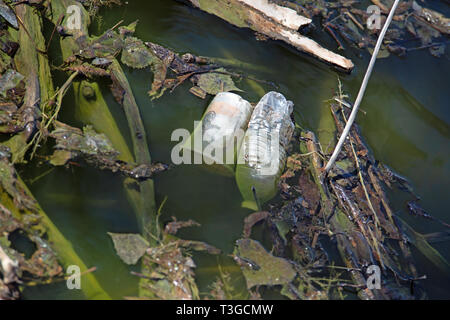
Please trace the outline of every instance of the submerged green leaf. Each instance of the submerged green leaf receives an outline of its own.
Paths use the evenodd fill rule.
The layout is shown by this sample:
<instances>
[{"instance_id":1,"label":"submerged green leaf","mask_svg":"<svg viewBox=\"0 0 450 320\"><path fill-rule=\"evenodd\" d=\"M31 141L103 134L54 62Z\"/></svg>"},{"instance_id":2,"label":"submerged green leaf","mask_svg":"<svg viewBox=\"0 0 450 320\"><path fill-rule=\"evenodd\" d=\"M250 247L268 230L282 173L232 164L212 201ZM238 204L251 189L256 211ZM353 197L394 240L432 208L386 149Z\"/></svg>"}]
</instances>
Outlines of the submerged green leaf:
<instances>
[{"instance_id":1,"label":"submerged green leaf","mask_svg":"<svg viewBox=\"0 0 450 320\"><path fill-rule=\"evenodd\" d=\"M218 72L210 72L202 74L199 77L197 85L199 87L209 94L215 95L221 92L236 91L243 91L235 86L235 84L230 75L219 72L227 72L222 68L215 70Z\"/></svg>"},{"instance_id":2,"label":"submerged green leaf","mask_svg":"<svg viewBox=\"0 0 450 320\"><path fill-rule=\"evenodd\" d=\"M275 257L266 251L264 247L257 241L249 239L241 239L236 241L237 245L234 253L235 259L241 266L244 275L247 281L247 286L249 289L257 285L273 285L286 284L292 281L296 275L296 272L291 264L283 258Z\"/></svg>"},{"instance_id":3,"label":"submerged green leaf","mask_svg":"<svg viewBox=\"0 0 450 320\"><path fill-rule=\"evenodd\" d=\"M146 251L149 246L149 244L141 235L137 234L128 234L110 233L109 231L108 235L110 235L113 241L116 252L121 259L127 264L132 265L136 264L140 258L144 255Z\"/></svg>"},{"instance_id":4,"label":"submerged green leaf","mask_svg":"<svg viewBox=\"0 0 450 320\"><path fill-rule=\"evenodd\" d=\"M133 37L129 37L125 39L124 48L122 54L121 61L125 64L130 67L139 69L144 68L152 64L156 58L153 55L140 39Z\"/></svg>"}]
</instances>

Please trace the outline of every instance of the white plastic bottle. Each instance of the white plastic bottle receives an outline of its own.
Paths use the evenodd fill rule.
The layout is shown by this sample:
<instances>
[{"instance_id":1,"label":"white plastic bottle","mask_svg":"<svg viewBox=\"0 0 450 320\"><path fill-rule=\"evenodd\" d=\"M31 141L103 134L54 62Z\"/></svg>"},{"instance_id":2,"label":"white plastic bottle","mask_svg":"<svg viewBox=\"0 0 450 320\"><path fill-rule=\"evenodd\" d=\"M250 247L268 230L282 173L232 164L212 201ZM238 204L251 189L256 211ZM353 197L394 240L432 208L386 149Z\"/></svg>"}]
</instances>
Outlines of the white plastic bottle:
<instances>
[{"instance_id":1,"label":"white plastic bottle","mask_svg":"<svg viewBox=\"0 0 450 320\"><path fill-rule=\"evenodd\" d=\"M201 163L206 164L208 168L225 175L234 176L235 166L238 151L245 133L253 108L251 104L238 95L230 92L222 92L217 94L209 105L204 114L201 121L196 127L190 138L186 143L185 151L194 151L194 163Z\"/></svg>"}]
</instances>

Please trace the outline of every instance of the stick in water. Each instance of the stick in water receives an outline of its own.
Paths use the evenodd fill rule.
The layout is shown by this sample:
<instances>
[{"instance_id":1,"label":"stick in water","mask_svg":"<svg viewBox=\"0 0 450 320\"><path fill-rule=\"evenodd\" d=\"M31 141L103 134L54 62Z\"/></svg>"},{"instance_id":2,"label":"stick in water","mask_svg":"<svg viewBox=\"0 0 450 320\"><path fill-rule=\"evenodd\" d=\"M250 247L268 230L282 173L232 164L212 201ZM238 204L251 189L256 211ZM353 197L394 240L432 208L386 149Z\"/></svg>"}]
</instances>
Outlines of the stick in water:
<instances>
[{"instance_id":1,"label":"stick in water","mask_svg":"<svg viewBox=\"0 0 450 320\"><path fill-rule=\"evenodd\" d=\"M254 199L256 203L258 211L262 211L262 209L261 205L257 196L256 189L253 185L252 188L251 187L253 193Z\"/></svg>"},{"instance_id":2,"label":"stick in water","mask_svg":"<svg viewBox=\"0 0 450 320\"><path fill-rule=\"evenodd\" d=\"M352 111L350 115L346 125L331 157L326 166L325 171L328 172L333 165L347 137L353 123L356 117L358 110L366 89L369 80L381 45L387 30L391 22L395 12L400 0L395 0L388 17L379 36L373 53L368 67L361 86Z\"/></svg>"}]
</instances>

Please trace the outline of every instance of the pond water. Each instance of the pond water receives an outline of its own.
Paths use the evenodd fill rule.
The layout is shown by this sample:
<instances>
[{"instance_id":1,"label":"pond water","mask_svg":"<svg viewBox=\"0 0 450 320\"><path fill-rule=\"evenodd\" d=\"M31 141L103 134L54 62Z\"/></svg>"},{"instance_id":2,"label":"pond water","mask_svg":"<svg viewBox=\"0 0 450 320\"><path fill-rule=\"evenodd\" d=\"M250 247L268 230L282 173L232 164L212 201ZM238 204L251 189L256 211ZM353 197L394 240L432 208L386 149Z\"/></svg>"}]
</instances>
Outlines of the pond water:
<instances>
[{"instance_id":1,"label":"pond water","mask_svg":"<svg viewBox=\"0 0 450 320\"><path fill-rule=\"evenodd\" d=\"M356 67L351 75L341 74L279 42L273 41L257 41L251 31L236 28L217 18L177 2L166 0L139 1L133 0L126 5L101 11L102 21L92 24L91 33L99 34L122 19L125 25L139 18L136 36L144 40L161 44L181 53L188 52L200 55L237 60L253 65L241 71L277 84L278 90L295 103L295 119L300 126L320 133L322 143L326 146L327 128L331 120L329 109L323 101L333 97L339 76L352 102L355 98L369 59L367 52L360 56L350 49L341 53L354 61ZM407 58L390 57L378 60L361 107L366 113L357 116L363 135L376 158L407 178L421 197L423 207L437 218L450 222L449 214L446 208L450 188L449 131L450 112L448 112L450 96L448 85L450 66L448 56L437 60L424 50L409 53ZM26 181L45 173L42 177L31 185L32 192L55 224L72 243L75 249L88 266L97 266L96 274L101 284L113 298L137 295L138 279L129 273L139 267L128 267L117 257L107 232L138 232L137 223L122 188L121 178L117 175L89 168L51 169L44 165L37 169L23 168ZM232 252L235 240L241 236L243 218L252 211L241 208L241 197L234 180L211 173L198 166L177 166L155 178L157 204L167 197L163 210L162 221L169 221L173 215L180 219L195 219L201 226L180 231L181 238L205 241L223 250L225 254L220 258L196 255L198 283L201 291L206 291L210 282L217 276L218 262L232 273L238 286L244 280L227 254ZM202 100L188 93L188 83L152 102L147 95L153 77L148 70L132 70L124 67L141 111L153 160L170 163L170 152L175 143L170 140L171 132L178 128L193 129L193 122L200 119L211 98ZM430 298L450 298L449 276L443 274L414 250L419 272L427 275L428 280L423 283ZM63 282L47 286L28 287L25 291L25 298L73 299L82 297L81 293L67 290ZM424 233L442 231L443 227L429 221L409 216L406 212L406 198L394 193L391 200L394 210L418 231ZM254 102L274 87L242 79L237 85L244 90L243 97ZM124 135L128 133L124 117L108 90L103 90L109 105L113 106L115 115ZM62 120L72 119L74 115L73 95L68 94L65 99ZM322 44L336 50L333 40L318 29L310 35ZM446 259L450 259L449 242L433 244Z\"/></svg>"}]
</instances>

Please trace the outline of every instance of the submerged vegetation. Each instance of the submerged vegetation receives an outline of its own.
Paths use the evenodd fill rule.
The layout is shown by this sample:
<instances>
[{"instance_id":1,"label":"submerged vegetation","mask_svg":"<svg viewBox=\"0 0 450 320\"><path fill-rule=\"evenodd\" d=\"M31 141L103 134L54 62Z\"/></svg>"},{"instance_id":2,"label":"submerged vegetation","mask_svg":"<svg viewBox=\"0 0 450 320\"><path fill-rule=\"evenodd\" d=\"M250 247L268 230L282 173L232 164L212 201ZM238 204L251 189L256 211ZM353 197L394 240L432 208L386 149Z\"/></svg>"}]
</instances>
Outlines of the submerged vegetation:
<instances>
[{"instance_id":1,"label":"submerged vegetation","mask_svg":"<svg viewBox=\"0 0 450 320\"><path fill-rule=\"evenodd\" d=\"M397 215L389 201L389 193L397 188L409 196L408 211L422 219L433 219L448 228L447 224L425 212L408 181L375 159L355 124L333 170L325 173L324 168L333 146L345 126L351 106L339 80L337 93L326 104L333 119L331 140L327 146L321 144L314 133L296 125L283 174L277 183L279 198L248 215L242 222L242 237L235 241L235 251L226 253L202 241L186 240L176 236L179 229L200 226L196 221L172 221L164 225L159 220L164 203L157 209L153 176L172 167L152 159L140 110L122 65L132 69L148 68L154 76L148 87L148 99L153 100L169 94L185 83L192 83L189 92L202 100L227 91L239 92L240 79L249 79L256 84L276 85L245 73L236 61L175 52L167 47L135 37L138 21L123 26L121 21L99 36L90 35L88 29L92 20L97 18L100 6L120 5L119 0L4 1L0 1L1 28L0 40L0 299L19 299L24 287L48 284L68 279L65 270L70 265L78 265L82 272L82 290L87 299L109 299L110 295L96 278L95 269L81 259L71 243L45 213L20 176L18 168L32 164L36 158L52 166L89 166L114 173L123 181L123 188L140 226L140 233L109 233L118 256L128 265L141 264L141 271L132 273L139 279L139 297L125 297L129 299L262 299L267 287L290 299L422 299L427 297L420 284L427 279L414 262L412 250L417 250L448 277L450 270L449 263L429 242L430 237L417 232ZM393 53L402 56L411 50L428 49L433 56L445 55L445 38L448 34L448 18L413 1L405 1L395 18L394 25L384 43L384 56ZM356 1L275 1L276 5L282 5L305 17L308 26L316 18L342 49L344 41L357 50L373 48L377 31L366 32L361 26L368 14L354 5ZM269 27L246 22L247 12L239 16L219 15L215 6L205 5L206 1L189 1L203 10L217 15L238 27L248 27L259 33L288 43L348 72L354 67L351 61L335 54L322 58L323 51L311 52L278 36L287 27L271 20ZM217 259L218 278L202 293L197 286L193 254L196 250L212 256L231 256L236 268L224 268ZM80 127L62 122L59 117L67 91L73 89ZM121 132L104 95L104 82L121 108L130 133ZM381 287L372 290L366 287L374 266L378 266L382 275ZM61 52L63 63L54 67L49 61L49 45L56 45ZM254 226L261 225L270 240L252 239ZM65 73L65 80L60 88L54 88L54 70ZM81 15L79 21L66 13L71 6L77 7ZM386 15L392 1L374 1ZM244 278L246 286L237 285L233 278L237 272ZM28 250L22 250L15 243L19 238L26 242ZM44 37L44 23L52 26L52 32ZM78 21L79 29L68 27ZM420 41L416 47L405 44Z\"/></svg>"}]
</instances>

